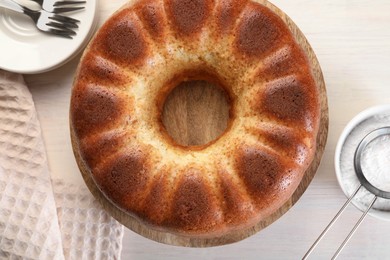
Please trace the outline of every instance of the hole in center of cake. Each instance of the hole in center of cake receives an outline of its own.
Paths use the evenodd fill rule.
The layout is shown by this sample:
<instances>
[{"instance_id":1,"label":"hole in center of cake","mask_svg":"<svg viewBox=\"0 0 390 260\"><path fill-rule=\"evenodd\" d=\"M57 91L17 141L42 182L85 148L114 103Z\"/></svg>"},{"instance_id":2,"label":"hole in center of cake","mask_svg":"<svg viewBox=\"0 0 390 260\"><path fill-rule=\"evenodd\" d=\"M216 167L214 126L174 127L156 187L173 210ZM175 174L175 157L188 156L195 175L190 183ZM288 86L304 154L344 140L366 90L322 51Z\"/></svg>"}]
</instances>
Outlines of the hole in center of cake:
<instances>
[{"instance_id":1,"label":"hole in center of cake","mask_svg":"<svg viewBox=\"0 0 390 260\"><path fill-rule=\"evenodd\" d=\"M184 146L200 146L208 144L219 138L224 133L228 126L230 109L229 98L226 92L222 87L204 80L191 80L182 82L173 89L166 98L163 108L162 117L162 122L167 132L177 144Z\"/></svg>"}]
</instances>

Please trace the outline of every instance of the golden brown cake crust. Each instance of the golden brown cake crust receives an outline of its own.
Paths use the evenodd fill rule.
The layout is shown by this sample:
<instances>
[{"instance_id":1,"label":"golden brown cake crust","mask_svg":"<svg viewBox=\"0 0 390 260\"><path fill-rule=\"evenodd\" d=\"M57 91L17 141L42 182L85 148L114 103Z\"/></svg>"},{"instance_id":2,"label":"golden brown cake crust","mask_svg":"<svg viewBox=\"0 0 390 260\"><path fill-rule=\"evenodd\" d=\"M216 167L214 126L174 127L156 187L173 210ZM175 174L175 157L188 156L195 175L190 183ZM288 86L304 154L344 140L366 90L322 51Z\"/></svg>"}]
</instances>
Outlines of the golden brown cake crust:
<instances>
[{"instance_id":1,"label":"golden brown cake crust","mask_svg":"<svg viewBox=\"0 0 390 260\"><path fill-rule=\"evenodd\" d=\"M280 208L294 192L314 157L320 116L318 90L313 79L311 67L303 51L295 41L286 24L268 8L260 4L245 0L140 0L125 6L113 15L96 34L84 53L73 85L70 110L70 124L72 135L72 143L81 171L91 176L104 195L119 208L144 224L159 230L194 237L214 237L254 225ZM161 108L168 94L179 82L192 79L210 80L226 90L231 106L229 126L223 135L214 142L198 147L184 147L176 144L167 134L161 122Z\"/></svg>"}]
</instances>

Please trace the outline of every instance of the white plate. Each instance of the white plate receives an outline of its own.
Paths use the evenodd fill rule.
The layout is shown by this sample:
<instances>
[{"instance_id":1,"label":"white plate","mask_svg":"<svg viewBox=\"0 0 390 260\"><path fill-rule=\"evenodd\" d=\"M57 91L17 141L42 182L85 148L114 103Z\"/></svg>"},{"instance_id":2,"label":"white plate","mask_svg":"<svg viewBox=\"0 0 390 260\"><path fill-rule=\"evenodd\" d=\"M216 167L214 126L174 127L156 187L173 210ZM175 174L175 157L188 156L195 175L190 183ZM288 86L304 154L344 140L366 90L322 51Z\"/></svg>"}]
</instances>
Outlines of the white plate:
<instances>
[{"instance_id":1,"label":"white plate","mask_svg":"<svg viewBox=\"0 0 390 260\"><path fill-rule=\"evenodd\" d=\"M383 105L370 108L360 113L349 122L343 131L337 143L335 154L335 169L337 178L340 186L346 196L350 197L353 192L357 187L360 184L354 172L353 167L354 153L360 141L363 139L366 134L378 128L383 127L390 126L390 105ZM390 210L383 210L390 205L390 200L378 198L378 199L374 206L369 212L370 215L380 219L390 221ZM362 211L367 210L367 201L371 200L374 196L363 187L352 201L353 205ZM353 131L359 128L365 131ZM377 209L382 205L383 209ZM351 150L353 153L347 152ZM348 149L344 148L348 146ZM352 182L355 185L351 185Z\"/></svg>"},{"instance_id":2,"label":"white plate","mask_svg":"<svg viewBox=\"0 0 390 260\"><path fill-rule=\"evenodd\" d=\"M0 68L14 72L27 74L40 73L59 67L72 58L83 49L91 37L97 23L95 18L97 10L97 0L87 0L84 10L73 13L68 13L68 15L81 21L77 30L77 35L70 39L49 35L39 31L29 17L0 7Z\"/></svg>"}]
</instances>

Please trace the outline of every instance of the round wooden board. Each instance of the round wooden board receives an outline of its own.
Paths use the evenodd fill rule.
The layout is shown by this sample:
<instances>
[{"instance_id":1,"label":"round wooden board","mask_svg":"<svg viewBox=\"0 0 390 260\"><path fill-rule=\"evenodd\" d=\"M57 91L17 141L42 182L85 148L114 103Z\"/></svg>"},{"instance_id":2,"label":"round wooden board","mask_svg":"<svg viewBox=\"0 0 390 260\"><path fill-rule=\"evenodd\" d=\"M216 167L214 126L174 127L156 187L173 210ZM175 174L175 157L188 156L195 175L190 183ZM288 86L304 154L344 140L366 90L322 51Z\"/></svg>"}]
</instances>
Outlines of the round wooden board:
<instances>
[{"instance_id":1,"label":"round wooden board","mask_svg":"<svg viewBox=\"0 0 390 260\"><path fill-rule=\"evenodd\" d=\"M281 17L291 30L296 40L306 53L312 65L312 71L320 93L321 110L320 129L317 138L317 149L315 158L306 172L300 184L295 192L285 204L270 216L249 229L236 231L224 236L209 239L188 237L159 231L147 227L112 204L101 192L96 186L90 175L84 174L83 165L79 165L85 182L92 193L95 197L110 214L121 223L130 229L139 234L150 239L163 243L173 245L191 247L205 247L223 245L239 241L252 235L263 229L272 223L280 217L297 202L308 186L315 174L320 163L324 150L327 139L328 129L328 111L327 98L325 84L319 63L310 45L302 33L289 17L276 7L267 1L263 0L258 0L258 2L268 7ZM227 104L221 93L212 89L209 85L198 82L191 87L182 87L172 98L169 104L165 106L164 119L167 124L171 124L173 130L172 136L177 135L181 142L186 143L203 142L218 136L220 132L224 130L226 121L227 114L225 113ZM187 129L192 118L203 120L212 120L215 124L207 129L198 129L189 135L192 129ZM184 103L193 103L195 107L200 98L210 106L207 110L201 109L196 113L186 111L188 106L183 106ZM191 118L187 117L181 122L168 122L174 118L185 118L181 115L173 115L174 111L178 111L183 114L187 115L191 114ZM218 118L212 118L215 114ZM75 157L79 156L76 152ZM83 161L78 158L78 161Z\"/></svg>"}]
</instances>

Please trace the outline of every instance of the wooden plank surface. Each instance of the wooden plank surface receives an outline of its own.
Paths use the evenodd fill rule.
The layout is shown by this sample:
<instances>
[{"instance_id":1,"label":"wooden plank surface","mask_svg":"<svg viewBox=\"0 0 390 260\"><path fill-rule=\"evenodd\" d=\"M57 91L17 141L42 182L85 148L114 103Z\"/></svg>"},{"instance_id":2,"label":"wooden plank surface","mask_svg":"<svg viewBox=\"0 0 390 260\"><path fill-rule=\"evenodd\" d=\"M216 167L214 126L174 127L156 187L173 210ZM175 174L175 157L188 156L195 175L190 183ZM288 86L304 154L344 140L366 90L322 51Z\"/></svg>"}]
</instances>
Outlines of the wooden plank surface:
<instances>
[{"instance_id":1,"label":"wooden plank surface","mask_svg":"<svg viewBox=\"0 0 390 260\"><path fill-rule=\"evenodd\" d=\"M334 151L339 135L346 124L353 116L368 107L379 104L390 103L390 89L387 84L390 80L389 66L390 62L390 2L386 0L365 0L349 1L329 0L319 1L297 0L286 1L282 0L271 1L290 16L303 32L314 49L321 64L327 86L329 105L330 123L328 141L321 165L314 179L301 199L284 216L267 228L245 240L231 245L202 249L197 249L174 247L154 242L128 230L124 234L122 259L299 259L304 253L344 202L345 198L339 187L335 176L333 163ZM62 67L51 72L35 75L27 75L25 78L34 98L43 130L52 175L60 175L65 172L71 174L67 177L82 181L71 150L68 127L68 115L70 91L74 72L78 62L78 57ZM339 259L389 259L390 223L368 217L342 253ZM328 235L314 253L312 259L329 259L361 213L353 207L349 207L340 221ZM123 4L126 0L100 0L100 25L115 10Z\"/></svg>"}]
</instances>

